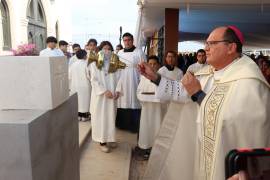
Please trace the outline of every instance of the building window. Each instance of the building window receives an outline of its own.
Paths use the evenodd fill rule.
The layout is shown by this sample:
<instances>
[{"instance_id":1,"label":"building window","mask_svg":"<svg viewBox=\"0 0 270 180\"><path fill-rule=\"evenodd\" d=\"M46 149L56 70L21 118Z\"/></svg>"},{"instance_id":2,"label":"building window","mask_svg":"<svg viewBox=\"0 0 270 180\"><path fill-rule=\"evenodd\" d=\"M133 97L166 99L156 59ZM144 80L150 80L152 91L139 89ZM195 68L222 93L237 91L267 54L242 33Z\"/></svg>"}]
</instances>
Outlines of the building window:
<instances>
[{"instance_id":1,"label":"building window","mask_svg":"<svg viewBox=\"0 0 270 180\"><path fill-rule=\"evenodd\" d=\"M37 49L37 50L41 50L45 48L46 44L45 45L45 40L47 36L47 31L46 18L42 4L40 0L31 0L29 4L27 12L27 16L29 21L28 26L28 43L33 43L36 45Z\"/></svg>"},{"instance_id":2,"label":"building window","mask_svg":"<svg viewBox=\"0 0 270 180\"><path fill-rule=\"evenodd\" d=\"M1 0L0 6L1 16L1 23L2 29L1 27L2 33L2 41L3 43L1 45L3 50L10 50L11 46L11 38L10 27L10 23L8 7L5 1L6 0Z\"/></svg>"}]
</instances>

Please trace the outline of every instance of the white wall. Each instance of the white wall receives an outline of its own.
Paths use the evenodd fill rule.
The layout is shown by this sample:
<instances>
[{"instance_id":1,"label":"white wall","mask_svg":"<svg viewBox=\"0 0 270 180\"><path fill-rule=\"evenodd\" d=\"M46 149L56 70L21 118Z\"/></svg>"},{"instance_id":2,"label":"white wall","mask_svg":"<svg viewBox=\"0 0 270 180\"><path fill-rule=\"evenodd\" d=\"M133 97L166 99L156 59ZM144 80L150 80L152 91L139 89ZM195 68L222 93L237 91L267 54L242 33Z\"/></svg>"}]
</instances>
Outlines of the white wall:
<instances>
[{"instance_id":1,"label":"white wall","mask_svg":"<svg viewBox=\"0 0 270 180\"><path fill-rule=\"evenodd\" d=\"M56 0L53 3L49 0L41 0L41 1L45 14L47 26L47 36L56 36L55 27L57 20L59 21L59 31L60 39L63 39L69 42L72 39L71 20L70 0ZM9 11L10 18L10 22L11 38L12 48L16 48L18 45L23 44L28 42L27 29L28 24L27 13L27 7L31 0L6 0ZM0 48L0 55L7 54L7 52L3 52L1 46ZM1 37L0 39L0 46L4 43ZM2 29L0 32L2 33Z\"/></svg>"}]
</instances>

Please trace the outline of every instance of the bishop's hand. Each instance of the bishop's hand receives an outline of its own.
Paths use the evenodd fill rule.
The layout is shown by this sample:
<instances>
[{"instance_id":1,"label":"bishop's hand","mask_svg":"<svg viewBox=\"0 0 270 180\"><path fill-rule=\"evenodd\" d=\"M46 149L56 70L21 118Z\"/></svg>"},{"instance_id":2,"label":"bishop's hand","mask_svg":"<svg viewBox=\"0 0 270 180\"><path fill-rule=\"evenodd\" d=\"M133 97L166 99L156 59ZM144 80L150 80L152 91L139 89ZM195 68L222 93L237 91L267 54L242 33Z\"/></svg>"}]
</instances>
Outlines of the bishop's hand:
<instances>
[{"instance_id":1,"label":"bishop's hand","mask_svg":"<svg viewBox=\"0 0 270 180\"><path fill-rule=\"evenodd\" d=\"M151 66L144 62L140 62L142 63L138 64L138 69L140 73L141 74L147 78L148 79L154 81L158 79L158 76L156 72L154 72Z\"/></svg>"},{"instance_id":2,"label":"bishop's hand","mask_svg":"<svg viewBox=\"0 0 270 180\"><path fill-rule=\"evenodd\" d=\"M187 91L190 96L191 96L201 90L201 85L198 79L196 79L196 78L192 73L187 71L185 75L183 77L181 81L183 85Z\"/></svg>"}]
</instances>

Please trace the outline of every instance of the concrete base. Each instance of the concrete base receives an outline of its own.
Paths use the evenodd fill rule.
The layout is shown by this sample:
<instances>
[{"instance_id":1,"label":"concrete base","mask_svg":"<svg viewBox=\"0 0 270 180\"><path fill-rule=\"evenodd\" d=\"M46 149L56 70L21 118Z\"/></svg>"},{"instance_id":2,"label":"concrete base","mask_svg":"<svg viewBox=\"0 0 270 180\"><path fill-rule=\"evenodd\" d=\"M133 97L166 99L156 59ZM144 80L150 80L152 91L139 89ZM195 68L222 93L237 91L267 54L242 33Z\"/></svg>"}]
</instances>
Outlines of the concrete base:
<instances>
[{"instance_id":1,"label":"concrete base","mask_svg":"<svg viewBox=\"0 0 270 180\"><path fill-rule=\"evenodd\" d=\"M77 96L73 95L70 99L56 108L56 109L48 111L38 110L16 110L0 111L0 142L1 146L0 151L0 179L3 180L79 180L79 155L78 132L77 109Z\"/></svg>"},{"instance_id":2,"label":"concrete base","mask_svg":"<svg viewBox=\"0 0 270 180\"><path fill-rule=\"evenodd\" d=\"M69 95L68 84L68 63L65 57L50 57L28 56L2 56L0 59L0 100L0 109L40 109L45 110L52 109L56 107L61 104L68 99Z\"/></svg>"}]
</instances>

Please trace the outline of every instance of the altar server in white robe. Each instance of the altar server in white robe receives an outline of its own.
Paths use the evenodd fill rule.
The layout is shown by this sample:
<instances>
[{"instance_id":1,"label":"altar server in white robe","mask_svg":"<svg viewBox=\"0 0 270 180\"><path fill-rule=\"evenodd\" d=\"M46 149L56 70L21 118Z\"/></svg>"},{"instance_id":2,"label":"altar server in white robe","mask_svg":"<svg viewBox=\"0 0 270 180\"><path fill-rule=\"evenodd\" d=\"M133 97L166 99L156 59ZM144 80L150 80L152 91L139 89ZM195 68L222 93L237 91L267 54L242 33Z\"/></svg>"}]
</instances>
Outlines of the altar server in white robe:
<instances>
[{"instance_id":1,"label":"altar server in white robe","mask_svg":"<svg viewBox=\"0 0 270 180\"><path fill-rule=\"evenodd\" d=\"M57 39L55 37L51 36L46 39L47 48L42 50L41 52L40 50L39 56L53 57L58 56L65 56L63 52L59 49L56 48L57 44Z\"/></svg>"},{"instance_id":2,"label":"altar server in white robe","mask_svg":"<svg viewBox=\"0 0 270 180\"><path fill-rule=\"evenodd\" d=\"M97 46L97 42L98 43L96 39L90 38L92 39L89 39L85 47L86 52L87 50L88 65L91 63L89 60L90 51L92 53L98 53L99 49Z\"/></svg>"},{"instance_id":3,"label":"altar server in white robe","mask_svg":"<svg viewBox=\"0 0 270 180\"><path fill-rule=\"evenodd\" d=\"M268 147L270 143L270 88L256 64L248 57L241 54L243 41L243 36L239 29L234 26L229 26L225 27L220 27L211 32L206 42L207 62L211 65L194 74L195 76L188 72L186 73L181 82L173 82L170 80L162 78L156 74L151 73L151 68L146 68L145 64L140 65L140 70L145 76L159 84L158 90L161 96L166 96L170 99L182 102L188 102L189 97L200 105L197 123L196 150L194 164L195 164L194 175L194 180L211 180L224 179L225 175L224 160L226 155L231 149L240 148L255 148ZM165 164L160 168L162 172L151 172L158 173L157 179L166 179L170 180L179 179L185 171L181 171L178 167L178 172L170 169L176 169L175 164L187 163L186 161L180 162L176 157L172 164ZM179 89L181 93L166 93L166 88L175 92ZM190 157L195 155L185 151L179 151L179 153L183 153ZM181 144L181 137L175 136L179 141ZM252 102L247 105L247 99ZM186 170L190 169L189 165ZM190 137L186 134L186 138Z\"/></svg>"},{"instance_id":4,"label":"altar server in white robe","mask_svg":"<svg viewBox=\"0 0 270 180\"><path fill-rule=\"evenodd\" d=\"M199 49L196 54L197 62L193 64L188 67L187 71L193 73L193 74L195 73L204 67L207 66L206 59L206 53L204 49Z\"/></svg>"},{"instance_id":5,"label":"altar server in white robe","mask_svg":"<svg viewBox=\"0 0 270 180\"><path fill-rule=\"evenodd\" d=\"M167 110L158 134L157 135L145 173L144 179L157 179L161 176L160 172L164 178L168 176L166 169L167 167L170 168L170 172L174 171L181 172L181 178L186 179L192 178L193 175L187 167L193 168L192 157L187 156L185 153L175 155L175 152L184 151L194 155L195 140L196 132L196 125L195 121L198 109L198 105L194 102L190 102L186 104L180 103L176 101L172 101L168 96L159 96L161 100L169 102L168 110ZM182 73L173 73L173 71L169 71L164 69L160 75L164 77L178 81L182 78ZM186 134L188 134L188 138L192 140L188 141L184 141L180 139L175 140L174 137L177 136L184 138L186 138ZM168 89L166 89L165 92L170 94L175 92ZM176 162L182 162L187 162L180 165L174 163ZM164 164L170 164L170 166L164 166ZM179 93L178 88L175 93ZM174 55L173 51L170 55ZM175 168L171 168L173 163L173 167Z\"/></svg>"},{"instance_id":6,"label":"altar server in white robe","mask_svg":"<svg viewBox=\"0 0 270 180\"><path fill-rule=\"evenodd\" d=\"M177 80L177 81L181 80L183 76L183 72L177 66L177 56L176 52L172 51L167 51L165 55L164 64L164 66L159 69L158 72L162 77L165 77L171 80ZM166 110L164 109L166 114L167 110L167 108L169 112L173 112L176 111L175 102L166 101L166 102L164 100L164 107L165 108L165 104L167 104ZM179 119L177 115L174 118L173 115L171 121L175 121L174 122L170 122L170 124L172 123L177 124Z\"/></svg>"},{"instance_id":7,"label":"altar server in white robe","mask_svg":"<svg viewBox=\"0 0 270 180\"><path fill-rule=\"evenodd\" d=\"M141 106L136 94L138 85L140 80L140 75L137 68L138 63L142 61L146 61L145 55L141 49L134 46L133 43L133 35L129 33L124 33L123 38L124 45L124 49L120 50L118 53L120 60L126 64L128 68L121 70L120 80L118 86L121 91L121 96L119 97L118 104L116 126L121 129L128 130L132 132L137 133L139 128L139 122L140 116Z\"/></svg>"},{"instance_id":8,"label":"altar server in white robe","mask_svg":"<svg viewBox=\"0 0 270 180\"><path fill-rule=\"evenodd\" d=\"M72 45L73 52L73 56L69 59L69 69L71 65L75 62L76 62L77 58L76 56L76 52L81 49L80 45L75 43L75 44Z\"/></svg>"},{"instance_id":9,"label":"altar server in white robe","mask_svg":"<svg viewBox=\"0 0 270 180\"><path fill-rule=\"evenodd\" d=\"M167 51L165 55L164 66L159 69L158 72L161 76L165 77L172 80L180 80L183 76L183 72L177 66L177 56L176 52L172 51Z\"/></svg>"},{"instance_id":10,"label":"altar server in white robe","mask_svg":"<svg viewBox=\"0 0 270 180\"><path fill-rule=\"evenodd\" d=\"M156 85L149 80L142 76L137 91L137 96L141 103L142 107L140 122L139 135L138 146L141 150L139 154L138 155L142 157L144 160L148 159L151 149L154 143L155 138L160 128L161 123L165 112L164 111L163 103L158 99L155 97L155 93ZM147 63L151 66L155 73L156 72L157 72L160 67L160 63L158 57L156 56L150 56L147 61Z\"/></svg>"},{"instance_id":11,"label":"altar server in white robe","mask_svg":"<svg viewBox=\"0 0 270 180\"><path fill-rule=\"evenodd\" d=\"M80 50L76 52L77 61L70 67L69 72L70 90L71 94L76 93L77 93L78 97L78 119L81 121L88 121L89 119L90 98L91 92L90 78L89 71L87 67L87 52L84 50Z\"/></svg>"},{"instance_id":12,"label":"altar server in white robe","mask_svg":"<svg viewBox=\"0 0 270 180\"><path fill-rule=\"evenodd\" d=\"M91 107L90 107L92 127L92 139L100 144L101 151L106 152L106 153L110 152L111 148L116 146L115 141L116 143L115 134L115 122L117 106L117 102L116 101L119 96L119 92L116 89L117 84L119 79L118 71L111 73L108 72L110 65L110 60L113 49L111 43L107 41L103 41L99 46L103 49L99 53L104 55L103 61L100 65L95 62L90 64L91 74L92 93L91 98Z\"/></svg>"}]
</instances>

